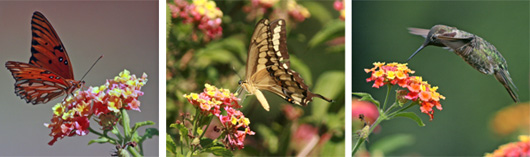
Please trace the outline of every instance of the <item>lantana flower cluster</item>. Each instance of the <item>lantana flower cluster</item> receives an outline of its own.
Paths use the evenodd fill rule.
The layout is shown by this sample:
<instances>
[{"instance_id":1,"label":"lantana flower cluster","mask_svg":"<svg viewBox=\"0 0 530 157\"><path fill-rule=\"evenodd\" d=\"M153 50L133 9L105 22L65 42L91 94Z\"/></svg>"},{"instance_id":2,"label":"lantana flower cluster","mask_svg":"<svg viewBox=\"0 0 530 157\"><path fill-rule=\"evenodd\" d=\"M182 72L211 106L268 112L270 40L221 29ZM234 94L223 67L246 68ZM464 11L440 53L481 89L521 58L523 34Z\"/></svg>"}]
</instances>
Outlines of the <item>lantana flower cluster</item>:
<instances>
[{"instance_id":1,"label":"lantana flower cluster","mask_svg":"<svg viewBox=\"0 0 530 157\"><path fill-rule=\"evenodd\" d=\"M485 157L525 157L530 156L530 136L526 135L521 135L518 142L514 142L502 145L496 150L494 152L485 154Z\"/></svg>"},{"instance_id":2,"label":"lantana flower cluster","mask_svg":"<svg viewBox=\"0 0 530 157\"><path fill-rule=\"evenodd\" d=\"M244 7L243 10L248 13L247 18L248 20L252 20L256 18L257 17L261 17L266 13L269 8L272 8L277 7L278 2L280 2L280 0L251 0L250 4ZM287 0L287 12L289 16L298 22L302 22L311 15L307 8L297 3L296 0ZM272 13L276 14L280 13L279 10L275 9Z\"/></svg>"},{"instance_id":3,"label":"lantana flower cluster","mask_svg":"<svg viewBox=\"0 0 530 157\"><path fill-rule=\"evenodd\" d=\"M299 22L303 22L306 18L309 18L311 14L309 13L308 9L303 6L298 4L295 0L289 0L287 3L287 7L288 13L292 18Z\"/></svg>"},{"instance_id":4,"label":"lantana flower cluster","mask_svg":"<svg viewBox=\"0 0 530 157\"><path fill-rule=\"evenodd\" d=\"M223 125L221 129L223 131L222 135L224 135L223 142L227 148L233 150L237 148L240 149L244 148L244 142L246 135L254 135L255 133L251 131L249 126L250 122L248 118L245 117L241 111L237 110L242 107L238 103L240 99L236 97L236 95L232 93L227 89L219 89L216 87L205 83L205 87L204 91L198 94L197 93L185 94L184 97L199 110L201 114L206 115L212 114L216 116L220 121ZM226 115L221 114L223 108L226 112Z\"/></svg>"},{"instance_id":5,"label":"lantana flower cluster","mask_svg":"<svg viewBox=\"0 0 530 157\"><path fill-rule=\"evenodd\" d=\"M336 0L334 3L334 9L340 12L340 19L344 21L345 19L345 5L344 0Z\"/></svg>"},{"instance_id":6,"label":"lantana flower cluster","mask_svg":"<svg viewBox=\"0 0 530 157\"><path fill-rule=\"evenodd\" d=\"M92 116L96 116L102 129L107 130L115 126L120 113L120 109L133 110L139 111L140 101L138 101L138 97L144 94L141 90L141 87L147 83L147 75L144 73L141 78L137 78L134 74L131 76L129 70L125 70L113 79L107 80L105 84L98 87L90 87L86 90L82 91L78 91L64 101L55 105L53 108L53 116L50 123L45 123L44 125L52 130L49 135L54 138L47 144L52 145L60 138L64 138L66 136L82 136L88 134L90 125L90 119Z\"/></svg>"},{"instance_id":7,"label":"lantana flower cluster","mask_svg":"<svg viewBox=\"0 0 530 157\"><path fill-rule=\"evenodd\" d=\"M249 21L256 19L256 17L261 17L266 13L268 9L273 7L279 0L250 0L250 2L249 4L244 6L243 9L244 12L248 13L246 17Z\"/></svg>"},{"instance_id":8,"label":"lantana flower cluster","mask_svg":"<svg viewBox=\"0 0 530 157\"><path fill-rule=\"evenodd\" d=\"M199 94L195 93L185 94L184 97L187 98L190 103L199 108L202 114L206 115L211 113L212 114L219 117L221 113L221 108L227 107L232 108L242 108L238 103L239 102L239 98L227 89L219 89L216 87L209 84L205 84L205 90Z\"/></svg>"},{"instance_id":9,"label":"lantana flower cluster","mask_svg":"<svg viewBox=\"0 0 530 157\"><path fill-rule=\"evenodd\" d=\"M244 147L244 143L243 143L246 136L247 135L253 135L256 133L252 131L251 131L249 126L250 122L249 119L244 116L242 112L233 108L226 106L224 108L227 112L227 116L221 115L220 114L219 119L222 125L226 135L223 140L222 140L225 145L228 148L232 150L239 149L243 149Z\"/></svg>"},{"instance_id":10,"label":"lantana flower cluster","mask_svg":"<svg viewBox=\"0 0 530 157\"><path fill-rule=\"evenodd\" d=\"M442 110L442 107L440 103L440 99L445 99L445 97L437 92L438 86L431 86L427 81L423 81L422 77L409 75L415 72L408 68L406 62L405 64L395 63L389 63L387 64L379 62L375 62L373 68L369 69L365 69L365 73L371 73L370 77L365 80L369 82L375 81L372 87L377 88L386 85L397 85L408 90L402 90L398 92L398 98L401 103L404 100L410 100L419 104L421 112L429 115L431 121L433 118L434 110L431 108L435 107L439 110Z\"/></svg>"},{"instance_id":11,"label":"lantana flower cluster","mask_svg":"<svg viewBox=\"0 0 530 157\"><path fill-rule=\"evenodd\" d=\"M205 0L193 0L191 4L185 0L175 0L175 4L168 4L171 11L172 18L179 18L183 19L183 24L191 23L199 29L204 35L205 41L209 41L212 39L216 39L222 37L221 17L223 16L223 12L217 7L215 1Z\"/></svg>"}]
</instances>

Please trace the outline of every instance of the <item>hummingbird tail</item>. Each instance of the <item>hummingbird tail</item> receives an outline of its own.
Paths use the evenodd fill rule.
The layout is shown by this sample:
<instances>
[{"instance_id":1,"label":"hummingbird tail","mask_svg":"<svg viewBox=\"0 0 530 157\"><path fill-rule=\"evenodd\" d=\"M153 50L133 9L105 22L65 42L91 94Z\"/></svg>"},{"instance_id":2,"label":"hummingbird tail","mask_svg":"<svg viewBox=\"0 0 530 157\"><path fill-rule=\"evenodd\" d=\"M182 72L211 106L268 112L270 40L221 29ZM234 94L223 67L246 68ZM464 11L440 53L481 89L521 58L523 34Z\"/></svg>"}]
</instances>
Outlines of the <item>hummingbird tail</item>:
<instances>
[{"instance_id":1,"label":"hummingbird tail","mask_svg":"<svg viewBox=\"0 0 530 157\"><path fill-rule=\"evenodd\" d=\"M514 101L515 102L519 102L518 96L515 90L519 90L517 88L513 82L507 70L498 70L500 71L496 71L494 75L497 80L503 84L503 85L509 93L512 98Z\"/></svg>"}]
</instances>

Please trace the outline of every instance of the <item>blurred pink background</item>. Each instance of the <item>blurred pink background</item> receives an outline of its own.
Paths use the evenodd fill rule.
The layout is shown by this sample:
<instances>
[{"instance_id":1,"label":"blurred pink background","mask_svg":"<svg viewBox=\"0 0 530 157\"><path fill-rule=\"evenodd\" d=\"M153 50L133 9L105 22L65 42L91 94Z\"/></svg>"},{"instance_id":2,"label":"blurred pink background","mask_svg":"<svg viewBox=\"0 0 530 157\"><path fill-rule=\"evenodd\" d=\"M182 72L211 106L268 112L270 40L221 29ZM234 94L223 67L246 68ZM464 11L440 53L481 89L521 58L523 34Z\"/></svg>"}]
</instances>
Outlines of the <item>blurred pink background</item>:
<instances>
[{"instance_id":1,"label":"blurred pink background","mask_svg":"<svg viewBox=\"0 0 530 157\"><path fill-rule=\"evenodd\" d=\"M105 55L85 78L86 86L95 86L104 84L105 79L111 79L124 69L128 69L133 74L141 76L143 72L147 73L149 81L142 89L146 94L140 98L142 112L129 111L132 125L136 122L148 120L155 121L156 125L151 127L158 128L158 110L159 106L158 97L158 46L158 1L131 1L105 2L101 1L93 2L84 1L80 2L51 2L31 1L29 2L0 2L0 60L2 65L7 61L17 61L28 62L30 55L30 45L31 37L30 22L33 11L41 11L52 24L62 41L69 55L73 68L75 79L79 80L93 63L101 55ZM116 147L110 144L97 144L87 145L89 140L97 138L93 133L82 137L77 136L61 139L52 146L46 144L53 138L49 136L50 130L42 125L50 122L52 115L52 106L61 101L64 96L46 104L34 105L28 104L14 94L14 80L7 68L3 67L0 70L0 106L0 113L0 156L81 156L109 156ZM158 156L158 135L145 141L144 145L145 156ZM91 121L91 128L98 129L96 122ZM145 128L140 131L142 135Z\"/></svg>"}]
</instances>

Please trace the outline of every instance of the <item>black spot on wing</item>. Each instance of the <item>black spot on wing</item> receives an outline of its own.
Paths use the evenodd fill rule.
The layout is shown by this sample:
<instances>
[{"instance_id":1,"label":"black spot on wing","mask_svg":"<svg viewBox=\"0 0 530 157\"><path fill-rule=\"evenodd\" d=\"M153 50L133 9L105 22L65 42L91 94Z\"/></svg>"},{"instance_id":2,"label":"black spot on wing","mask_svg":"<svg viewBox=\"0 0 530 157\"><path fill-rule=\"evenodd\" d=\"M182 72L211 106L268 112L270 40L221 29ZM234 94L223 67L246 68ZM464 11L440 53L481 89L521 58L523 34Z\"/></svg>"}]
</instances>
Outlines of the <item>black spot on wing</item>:
<instances>
[{"instance_id":1,"label":"black spot on wing","mask_svg":"<svg viewBox=\"0 0 530 157\"><path fill-rule=\"evenodd\" d=\"M54 47L55 50L59 50L60 52L64 52L64 50L62 46L63 45L58 45Z\"/></svg>"},{"instance_id":2,"label":"black spot on wing","mask_svg":"<svg viewBox=\"0 0 530 157\"><path fill-rule=\"evenodd\" d=\"M32 63L40 61L32 55L30 58L29 64L35 65ZM32 47L32 49L33 49L33 48Z\"/></svg>"},{"instance_id":3,"label":"black spot on wing","mask_svg":"<svg viewBox=\"0 0 530 157\"><path fill-rule=\"evenodd\" d=\"M36 40L32 40L32 43L30 44L35 45L39 45L39 44ZM36 36L40 38L40 36L36 35L38 34L32 33L33 36ZM32 52L34 52L34 51L33 46L32 48ZM37 52L35 52L35 53L39 53Z\"/></svg>"}]
</instances>

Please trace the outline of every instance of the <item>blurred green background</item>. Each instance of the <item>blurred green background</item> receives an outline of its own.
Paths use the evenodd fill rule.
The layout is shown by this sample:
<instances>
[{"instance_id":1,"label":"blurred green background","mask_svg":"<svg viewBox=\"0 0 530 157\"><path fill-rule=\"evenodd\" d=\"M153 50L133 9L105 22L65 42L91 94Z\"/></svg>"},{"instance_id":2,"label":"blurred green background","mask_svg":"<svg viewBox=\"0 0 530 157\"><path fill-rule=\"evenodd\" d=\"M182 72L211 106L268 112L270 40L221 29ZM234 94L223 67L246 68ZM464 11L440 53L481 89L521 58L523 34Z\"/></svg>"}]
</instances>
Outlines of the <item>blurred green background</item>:
<instances>
[{"instance_id":1,"label":"blurred green background","mask_svg":"<svg viewBox=\"0 0 530 157\"><path fill-rule=\"evenodd\" d=\"M508 63L510 75L518 88L519 100L526 103L529 99L529 1L486 2L478 1L457 2L453 1L416 1L400 2L378 1L354 1L352 9L353 26L352 47L352 88L354 92L369 92L377 99L383 101L386 92L386 88L376 89L371 87L372 83L366 83L365 79L370 76L362 69L373 67L372 62L403 62L424 42L424 38L408 33L407 27L413 27L429 29L436 24L445 24L478 35L494 45L502 54ZM471 67L461 58L452 52L435 46L429 46L424 49L408 62L411 69L417 72L413 75L421 76L431 84L440 87L438 91L448 99L441 101L443 107L442 111L435 110L434 120L430 122L425 114L420 113L418 107L414 107L408 110L418 113L426 123L426 127L419 127L414 122L407 119L401 118L383 122L381 132L371 135L368 145L368 150L373 142L392 135L405 133L413 136L415 140L412 144L385 155L419 155L423 156L442 155L465 155L482 156L486 152L491 152L501 144L506 143L509 139L496 136L490 129L490 121L495 112L514 103L505 89L493 76L482 74Z\"/></svg>"},{"instance_id":2,"label":"blurred green background","mask_svg":"<svg viewBox=\"0 0 530 157\"><path fill-rule=\"evenodd\" d=\"M234 152L236 155L271 156L295 155L300 152L293 147L308 144L299 141L291 142L291 136L300 125L308 124L316 128L321 141L313 150L311 155L335 155L344 156L345 144L344 127L345 123L344 72L345 64L344 43L345 23L339 19L339 12L333 9L333 1L298 1L298 5L305 7L311 15L302 21L294 21L287 12L287 1L278 1L270 8L266 9L263 16L252 17L255 10L250 12L243 11L250 6L251 1L214 1L223 13L222 22L223 33L221 38L208 41L195 41L190 37L195 27L183 23L181 18L172 18L168 10L167 39L167 64L166 68L167 80L167 111L166 117L168 128L167 133L176 141L180 138L175 129L168 127L178 119L182 119L178 114L185 113L194 113L196 109L181 95L193 92L198 94L203 90L206 83L235 92L238 87L238 82L245 73L245 67L250 37L254 30L255 24L262 18L268 18L272 21L282 16L287 22L287 43L292 69L299 73L312 92L317 93L335 100L332 104L316 98L307 106L299 106L290 104L275 94L268 92L263 92L271 107L269 112L265 111L256 99L254 95L250 95L243 99L241 111L250 119L250 127L257 135L247 136L244 150ZM304 111L303 116L293 120L287 119L283 111L286 105L291 105ZM174 4L172 0L167 4Z\"/></svg>"}]
</instances>

